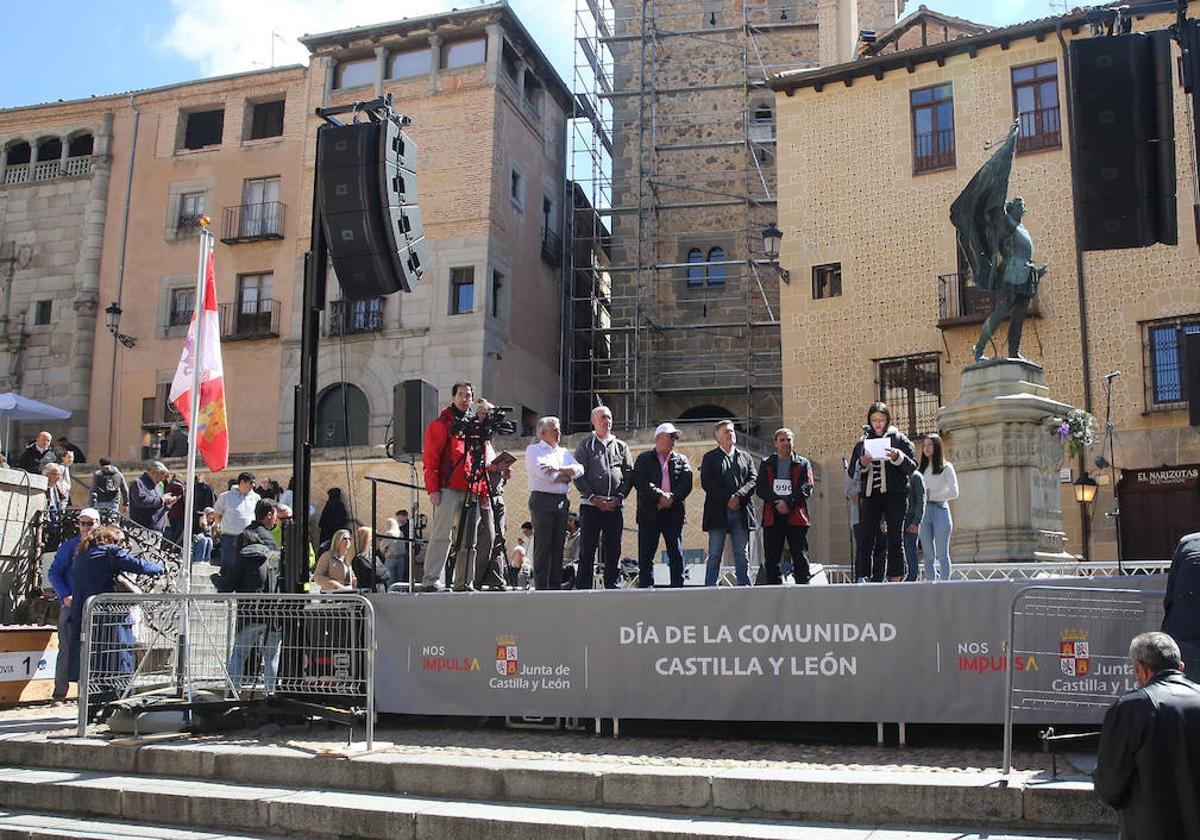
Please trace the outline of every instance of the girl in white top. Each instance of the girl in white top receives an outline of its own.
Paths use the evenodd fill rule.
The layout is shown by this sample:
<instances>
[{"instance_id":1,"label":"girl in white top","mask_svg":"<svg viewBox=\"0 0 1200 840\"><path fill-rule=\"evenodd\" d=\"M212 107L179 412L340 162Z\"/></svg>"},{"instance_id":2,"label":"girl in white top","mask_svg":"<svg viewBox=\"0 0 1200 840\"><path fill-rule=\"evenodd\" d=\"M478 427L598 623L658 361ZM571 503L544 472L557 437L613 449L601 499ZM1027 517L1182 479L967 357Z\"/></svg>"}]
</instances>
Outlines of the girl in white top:
<instances>
[{"instance_id":1,"label":"girl in white top","mask_svg":"<svg viewBox=\"0 0 1200 840\"><path fill-rule=\"evenodd\" d=\"M942 440L938 434L928 434L924 440L918 469L922 474L925 481L927 503L919 531L919 537L923 551L925 580L929 582L936 582L934 563L936 559L941 581L948 581L951 573L949 546L953 525L949 502L958 498L959 493L957 479L953 465L944 458Z\"/></svg>"}]
</instances>

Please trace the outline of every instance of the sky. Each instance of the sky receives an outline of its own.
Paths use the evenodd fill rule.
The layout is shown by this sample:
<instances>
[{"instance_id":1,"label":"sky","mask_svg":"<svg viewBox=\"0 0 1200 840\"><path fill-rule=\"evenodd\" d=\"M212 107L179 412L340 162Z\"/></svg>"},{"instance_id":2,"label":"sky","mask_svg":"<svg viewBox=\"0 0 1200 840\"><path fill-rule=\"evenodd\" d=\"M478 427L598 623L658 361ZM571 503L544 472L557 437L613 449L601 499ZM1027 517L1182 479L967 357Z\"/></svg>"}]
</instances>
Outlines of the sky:
<instances>
[{"instance_id":1,"label":"sky","mask_svg":"<svg viewBox=\"0 0 1200 840\"><path fill-rule=\"evenodd\" d=\"M478 0L403 0L394 4L370 0L70 0L60 0L49 14L37 3L6 3L2 26L4 49L0 51L0 108L118 93L224 74L306 61L306 50L295 40L302 35L475 6ZM575 0L510 0L510 5L566 81L570 85ZM922 0L930 8L983 23L1003 25L1062 12L1068 4L1062 0ZM908 0L909 13L922 1Z\"/></svg>"}]
</instances>

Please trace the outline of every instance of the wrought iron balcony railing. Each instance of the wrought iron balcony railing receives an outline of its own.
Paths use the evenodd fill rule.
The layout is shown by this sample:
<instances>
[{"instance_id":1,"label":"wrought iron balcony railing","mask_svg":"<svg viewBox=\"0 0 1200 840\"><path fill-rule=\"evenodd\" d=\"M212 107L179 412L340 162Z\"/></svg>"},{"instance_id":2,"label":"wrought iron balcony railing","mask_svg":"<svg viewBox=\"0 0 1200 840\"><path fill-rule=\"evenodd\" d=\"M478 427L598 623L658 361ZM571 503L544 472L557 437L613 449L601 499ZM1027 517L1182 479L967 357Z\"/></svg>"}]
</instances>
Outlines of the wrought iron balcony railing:
<instances>
[{"instance_id":1,"label":"wrought iron balcony railing","mask_svg":"<svg viewBox=\"0 0 1200 840\"><path fill-rule=\"evenodd\" d=\"M955 133L953 128L921 134L914 135L914 172L923 172L952 167L956 165L955 146Z\"/></svg>"},{"instance_id":2,"label":"wrought iron balcony railing","mask_svg":"<svg viewBox=\"0 0 1200 840\"><path fill-rule=\"evenodd\" d=\"M276 201L224 207L221 241L227 244L282 239L284 235L284 223L285 205Z\"/></svg>"},{"instance_id":3,"label":"wrought iron balcony railing","mask_svg":"<svg viewBox=\"0 0 1200 840\"><path fill-rule=\"evenodd\" d=\"M222 339L228 341L279 337L279 322L281 307L279 301L271 299L263 299L219 304L219 313Z\"/></svg>"},{"instance_id":4,"label":"wrought iron balcony railing","mask_svg":"<svg viewBox=\"0 0 1200 840\"><path fill-rule=\"evenodd\" d=\"M541 244L541 258L553 267L559 267L562 263L562 237L557 233L550 230L544 230L542 233Z\"/></svg>"},{"instance_id":5,"label":"wrought iron balcony railing","mask_svg":"<svg viewBox=\"0 0 1200 840\"><path fill-rule=\"evenodd\" d=\"M982 323L990 312L994 302L994 294L990 291L979 289L973 285L971 275L957 273L938 276L939 328ZM1036 295L1028 311L1027 316L1039 316L1038 301Z\"/></svg>"},{"instance_id":6,"label":"wrought iron balcony railing","mask_svg":"<svg viewBox=\"0 0 1200 840\"><path fill-rule=\"evenodd\" d=\"M1019 134L1017 140L1017 151L1023 152L1062 147L1060 110L1057 106L1019 113Z\"/></svg>"},{"instance_id":7,"label":"wrought iron balcony railing","mask_svg":"<svg viewBox=\"0 0 1200 840\"><path fill-rule=\"evenodd\" d=\"M382 297L360 300L337 300L331 302L327 331L327 335L347 335L382 331L384 326Z\"/></svg>"}]
</instances>

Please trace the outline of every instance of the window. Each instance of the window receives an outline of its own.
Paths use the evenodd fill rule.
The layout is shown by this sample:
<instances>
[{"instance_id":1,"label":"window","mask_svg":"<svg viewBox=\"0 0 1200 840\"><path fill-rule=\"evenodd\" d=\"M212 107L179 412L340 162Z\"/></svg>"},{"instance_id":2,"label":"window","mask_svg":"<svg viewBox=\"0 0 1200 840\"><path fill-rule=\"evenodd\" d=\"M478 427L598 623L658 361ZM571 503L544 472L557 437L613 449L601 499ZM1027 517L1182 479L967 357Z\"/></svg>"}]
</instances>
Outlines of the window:
<instances>
[{"instance_id":1,"label":"window","mask_svg":"<svg viewBox=\"0 0 1200 840\"><path fill-rule=\"evenodd\" d=\"M345 335L362 333L377 332L383 330L383 297L374 297L365 299L332 301L328 332L332 335Z\"/></svg>"},{"instance_id":2,"label":"window","mask_svg":"<svg viewBox=\"0 0 1200 840\"><path fill-rule=\"evenodd\" d=\"M527 70L525 73L525 83L524 94L526 102L533 113L540 115L542 110L543 88L542 84L533 73Z\"/></svg>"},{"instance_id":3,"label":"window","mask_svg":"<svg viewBox=\"0 0 1200 840\"><path fill-rule=\"evenodd\" d=\"M840 296L842 292L841 275L841 267L840 262L813 266L812 273L812 299L822 299Z\"/></svg>"},{"instance_id":4,"label":"window","mask_svg":"<svg viewBox=\"0 0 1200 840\"><path fill-rule=\"evenodd\" d=\"M914 172L918 173L953 167L955 163L955 144L952 85L947 84L910 91L910 101L914 156Z\"/></svg>"},{"instance_id":5,"label":"window","mask_svg":"<svg viewBox=\"0 0 1200 840\"><path fill-rule=\"evenodd\" d=\"M876 360L879 398L888 404L891 410L893 424L910 437L919 437L936 430L936 413L940 403L940 365L938 353Z\"/></svg>"},{"instance_id":6,"label":"window","mask_svg":"<svg viewBox=\"0 0 1200 840\"><path fill-rule=\"evenodd\" d=\"M56 137L42 139L37 146L37 162L56 161L61 160L63 144L61 140Z\"/></svg>"},{"instance_id":7,"label":"window","mask_svg":"<svg viewBox=\"0 0 1200 840\"><path fill-rule=\"evenodd\" d=\"M282 136L285 107L285 100L277 101L252 104L251 125L249 138L251 140Z\"/></svg>"},{"instance_id":8,"label":"window","mask_svg":"<svg viewBox=\"0 0 1200 840\"><path fill-rule=\"evenodd\" d=\"M9 166L27 165L31 162L32 156L32 150L29 143L22 141L9 146L8 151L7 162Z\"/></svg>"},{"instance_id":9,"label":"window","mask_svg":"<svg viewBox=\"0 0 1200 840\"><path fill-rule=\"evenodd\" d=\"M168 315L168 327L185 326L190 323L195 307L195 288L178 288L170 291L170 305Z\"/></svg>"},{"instance_id":10,"label":"window","mask_svg":"<svg viewBox=\"0 0 1200 840\"><path fill-rule=\"evenodd\" d=\"M34 302L34 312L33 323L35 326L48 325L51 323L52 311L52 301L47 299L42 300L38 300Z\"/></svg>"},{"instance_id":11,"label":"window","mask_svg":"<svg viewBox=\"0 0 1200 840\"><path fill-rule=\"evenodd\" d=\"M374 57L339 62L335 73L334 88L339 89L355 87L374 83L376 74L376 61Z\"/></svg>"},{"instance_id":12,"label":"window","mask_svg":"<svg viewBox=\"0 0 1200 840\"><path fill-rule=\"evenodd\" d=\"M1014 111L1020 126L1016 149L1021 152L1061 147L1061 125L1058 92L1057 66L1055 60L1012 69L1011 73L1013 93Z\"/></svg>"},{"instance_id":13,"label":"window","mask_svg":"<svg viewBox=\"0 0 1200 840\"><path fill-rule=\"evenodd\" d=\"M447 69L483 63L486 59L486 50L487 40L485 36L447 42L442 45L440 65L442 69Z\"/></svg>"},{"instance_id":14,"label":"window","mask_svg":"<svg viewBox=\"0 0 1200 840\"><path fill-rule=\"evenodd\" d=\"M238 234L241 238L256 238L280 234L280 180L277 176L268 178L248 179L244 181L241 213L239 221Z\"/></svg>"},{"instance_id":15,"label":"window","mask_svg":"<svg viewBox=\"0 0 1200 840\"><path fill-rule=\"evenodd\" d=\"M720 287L725 286L726 266L722 264L713 264L722 262L727 258L722 247L714 247L709 250L708 255L708 264L707 283L709 287Z\"/></svg>"},{"instance_id":16,"label":"window","mask_svg":"<svg viewBox=\"0 0 1200 840\"><path fill-rule=\"evenodd\" d=\"M703 251L699 248L691 248L687 253L687 260L686 279L688 288L720 287L725 285L726 275L726 265L713 263L724 263L726 257L724 249L720 246L709 248L706 259Z\"/></svg>"},{"instance_id":17,"label":"window","mask_svg":"<svg viewBox=\"0 0 1200 840\"><path fill-rule=\"evenodd\" d=\"M177 409L170 403L169 396L172 382L158 383L155 387L155 396L142 399L142 427L153 430L160 430L163 426L182 420L181 416Z\"/></svg>"},{"instance_id":18,"label":"window","mask_svg":"<svg viewBox=\"0 0 1200 840\"><path fill-rule=\"evenodd\" d=\"M703 265L704 259L703 252L698 248L693 248L688 251L687 258L688 265L687 272L687 286L690 288L701 287L704 285L706 274L705 268Z\"/></svg>"},{"instance_id":19,"label":"window","mask_svg":"<svg viewBox=\"0 0 1200 840\"><path fill-rule=\"evenodd\" d=\"M503 315L502 299L505 281L505 277L501 272L493 271L492 276L491 303L491 316L500 319Z\"/></svg>"},{"instance_id":20,"label":"window","mask_svg":"<svg viewBox=\"0 0 1200 840\"><path fill-rule=\"evenodd\" d=\"M259 274L241 275L238 279L237 297L231 334L235 336L248 337L258 337L270 335L274 332L272 321L274 302L271 298L273 274Z\"/></svg>"},{"instance_id":21,"label":"window","mask_svg":"<svg viewBox=\"0 0 1200 840\"><path fill-rule=\"evenodd\" d=\"M201 192L193 192L180 195L179 210L176 227L177 233L199 230L201 216L204 214L205 204L205 193Z\"/></svg>"},{"instance_id":22,"label":"window","mask_svg":"<svg viewBox=\"0 0 1200 840\"><path fill-rule=\"evenodd\" d=\"M519 168L514 165L511 169L510 186L510 198L512 202L518 209L523 211L524 181L523 174Z\"/></svg>"},{"instance_id":23,"label":"window","mask_svg":"<svg viewBox=\"0 0 1200 840\"><path fill-rule=\"evenodd\" d=\"M1187 365L1185 336L1200 334L1200 315L1144 323L1144 378L1146 390L1146 410L1168 410L1185 407L1189 397L1187 392L1185 372Z\"/></svg>"},{"instance_id":24,"label":"window","mask_svg":"<svg viewBox=\"0 0 1200 840\"><path fill-rule=\"evenodd\" d=\"M520 71L520 61L519 57L506 40L502 47L502 66L505 74L509 80L516 84Z\"/></svg>"},{"instance_id":25,"label":"window","mask_svg":"<svg viewBox=\"0 0 1200 840\"><path fill-rule=\"evenodd\" d=\"M94 151L94 139L92 134L88 133L84 133L76 136L70 140L68 148L68 157L82 157L91 156Z\"/></svg>"},{"instance_id":26,"label":"window","mask_svg":"<svg viewBox=\"0 0 1200 840\"><path fill-rule=\"evenodd\" d=\"M432 68L431 53L431 47L427 45L420 47L404 50L392 54L388 72L388 79L398 79L414 77L428 74Z\"/></svg>"},{"instance_id":27,"label":"window","mask_svg":"<svg viewBox=\"0 0 1200 840\"><path fill-rule=\"evenodd\" d=\"M450 315L465 314L472 312L474 308L474 267L451 268Z\"/></svg>"},{"instance_id":28,"label":"window","mask_svg":"<svg viewBox=\"0 0 1200 840\"><path fill-rule=\"evenodd\" d=\"M224 108L211 110L191 112L186 114L185 131L183 148L192 150L221 144L223 136Z\"/></svg>"}]
</instances>

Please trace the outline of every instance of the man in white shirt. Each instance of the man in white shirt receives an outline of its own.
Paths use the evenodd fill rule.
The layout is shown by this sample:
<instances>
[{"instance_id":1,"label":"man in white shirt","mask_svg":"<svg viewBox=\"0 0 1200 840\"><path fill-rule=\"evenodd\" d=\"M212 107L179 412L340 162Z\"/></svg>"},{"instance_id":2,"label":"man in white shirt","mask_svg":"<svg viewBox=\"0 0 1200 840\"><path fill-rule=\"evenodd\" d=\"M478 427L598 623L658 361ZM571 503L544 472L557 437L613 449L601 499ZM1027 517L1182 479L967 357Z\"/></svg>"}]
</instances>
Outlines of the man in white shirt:
<instances>
[{"instance_id":1,"label":"man in white shirt","mask_svg":"<svg viewBox=\"0 0 1200 840\"><path fill-rule=\"evenodd\" d=\"M572 481L583 474L583 468L566 448L559 445L561 437L560 421L556 416L539 418L537 429L540 441L527 447L525 461L529 479L530 500L529 504L534 536L534 580L536 589L561 589L562 560L569 506L567 495Z\"/></svg>"},{"instance_id":2,"label":"man in white shirt","mask_svg":"<svg viewBox=\"0 0 1200 840\"><path fill-rule=\"evenodd\" d=\"M256 476L250 472L239 473L237 484L220 495L213 507L214 513L220 529L220 556L219 565L232 563L236 557L236 537L255 520L255 509L260 497L253 489Z\"/></svg>"}]
</instances>

